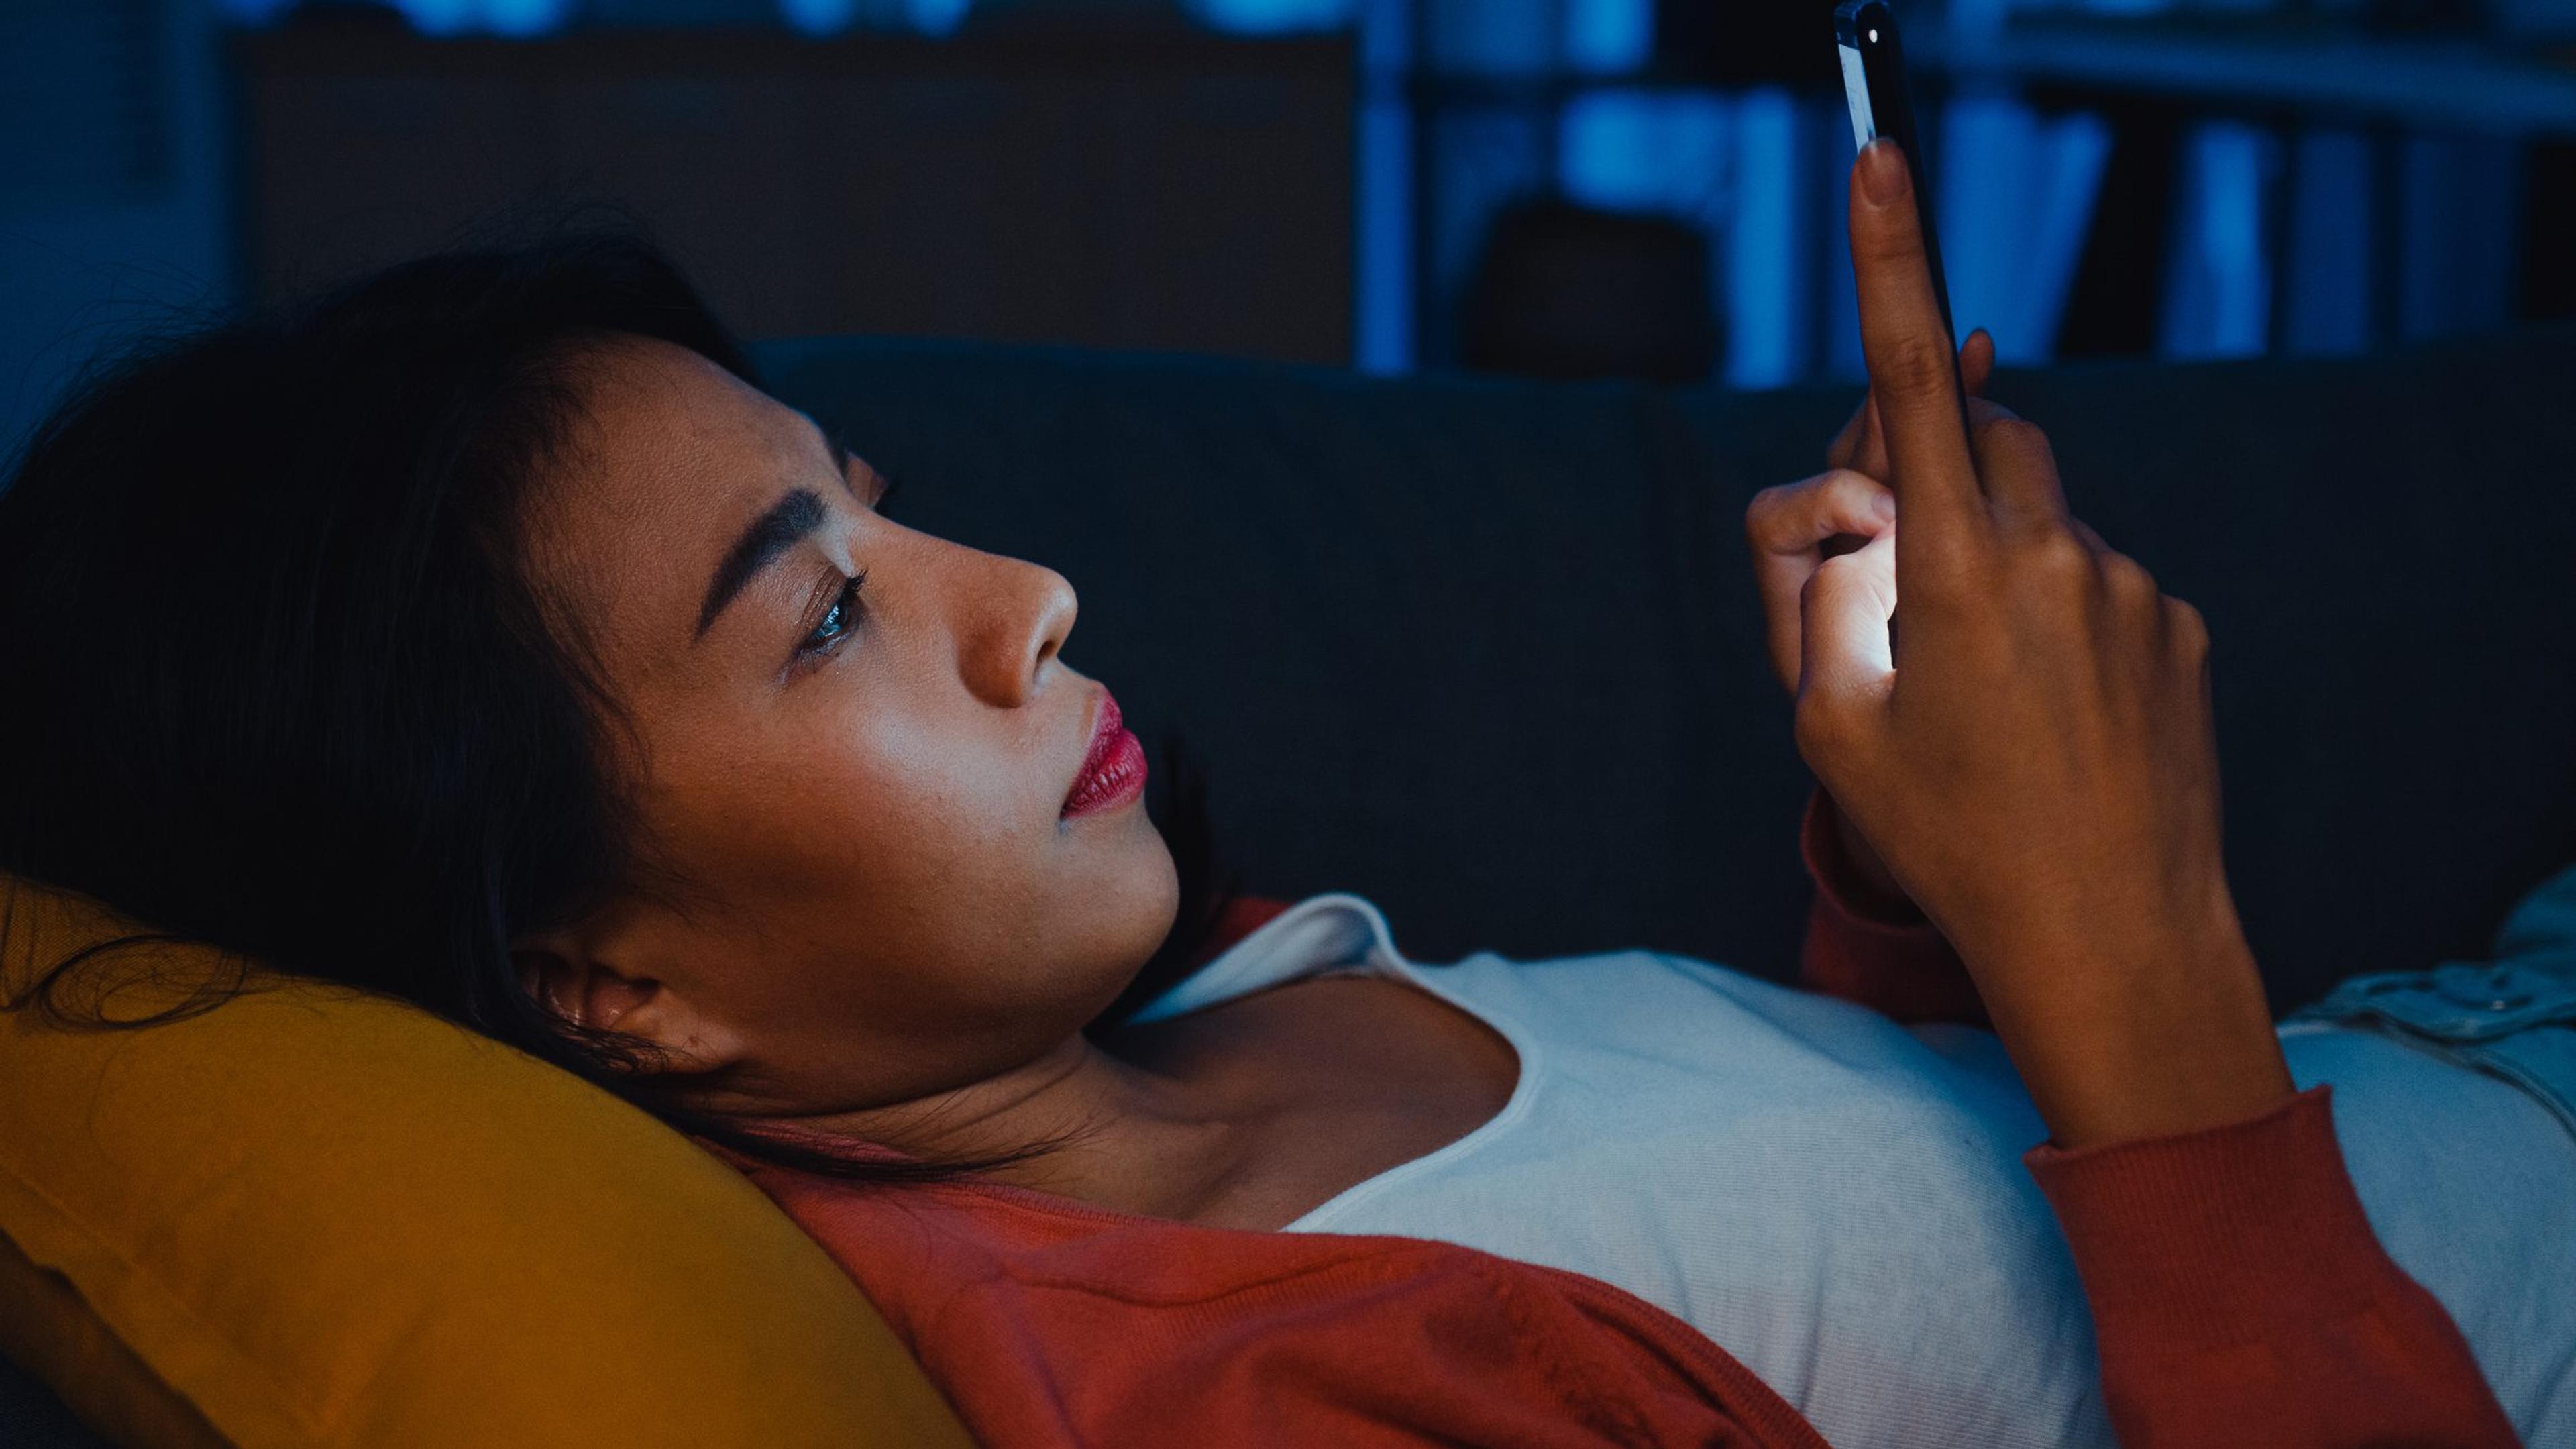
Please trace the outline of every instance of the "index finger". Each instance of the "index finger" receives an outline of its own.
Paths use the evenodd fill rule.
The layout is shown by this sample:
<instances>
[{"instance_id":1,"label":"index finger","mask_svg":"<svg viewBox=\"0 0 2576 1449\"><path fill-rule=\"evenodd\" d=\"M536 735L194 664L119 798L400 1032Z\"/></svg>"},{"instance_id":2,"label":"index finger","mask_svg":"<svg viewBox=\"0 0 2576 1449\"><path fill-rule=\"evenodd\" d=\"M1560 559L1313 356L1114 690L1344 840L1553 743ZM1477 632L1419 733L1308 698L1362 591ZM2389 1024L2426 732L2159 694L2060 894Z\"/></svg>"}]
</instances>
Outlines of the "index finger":
<instances>
[{"instance_id":1,"label":"index finger","mask_svg":"<svg viewBox=\"0 0 2576 1449\"><path fill-rule=\"evenodd\" d=\"M1882 482L1888 475L1888 462L1873 398L1865 394L1859 407L1827 447L1827 467L1852 468ZM1958 354L1958 375L1970 400L1981 399L1996 360L1992 336L1985 328L1975 328L1961 344Z\"/></svg>"},{"instance_id":2,"label":"index finger","mask_svg":"<svg viewBox=\"0 0 2576 1449\"><path fill-rule=\"evenodd\" d=\"M1950 343L1933 288L1905 158L1893 142L1880 138L1863 149L1853 169L1849 221L1863 344L1893 486L1907 524L1899 543L1906 558L1952 551L1983 529L1987 515L1968 437Z\"/></svg>"}]
</instances>

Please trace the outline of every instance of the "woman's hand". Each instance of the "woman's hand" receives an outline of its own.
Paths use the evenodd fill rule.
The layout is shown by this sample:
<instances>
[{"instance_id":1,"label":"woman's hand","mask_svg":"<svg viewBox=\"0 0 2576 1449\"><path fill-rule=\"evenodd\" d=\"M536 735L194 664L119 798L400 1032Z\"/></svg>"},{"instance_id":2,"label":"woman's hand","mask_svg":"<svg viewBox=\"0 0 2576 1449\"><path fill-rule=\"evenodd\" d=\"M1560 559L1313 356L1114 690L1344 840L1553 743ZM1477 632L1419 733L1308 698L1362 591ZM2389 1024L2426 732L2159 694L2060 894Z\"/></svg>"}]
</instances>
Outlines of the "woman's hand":
<instances>
[{"instance_id":1,"label":"woman's hand","mask_svg":"<svg viewBox=\"0 0 2576 1449\"><path fill-rule=\"evenodd\" d=\"M1893 526L1896 497L1883 481L1890 470L1873 392L1868 394L1826 450L1827 471L1795 483L1765 489L1751 499L1745 522L1773 665L1785 691L1795 696L1800 672L1802 591L1825 558L1854 550ZM1872 846L1839 815L1828 792L1825 804L1864 908L1882 916L1904 916L1915 911ZM1960 371L1972 400L1980 398L1995 356L1991 336L1979 328L1960 348Z\"/></svg>"},{"instance_id":2,"label":"woman's hand","mask_svg":"<svg viewBox=\"0 0 2576 1449\"><path fill-rule=\"evenodd\" d=\"M1828 446L1826 460L1829 469L1849 468L1883 482L1888 476L1890 466L1874 390L1865 394L1861 404ZM1995 359L1993 339L1983 328L1973 329L1959 348L1959 373L1970 400L1981 399L1991 374ZM1972 400L1972 419L1976 409Z\"/></svg>"},{"instance_id":3,"label":"woman's hand","mask_svg":"<svg viewBox=\"0 0 2576 1449\"><path fill-rule=\"evenodd\" d=\"M1967 436L1901 155L1879 142L1855 166L1850 218L1864 342L1900 527L1879 529L1860 550L1818 560L1803 585L1795 722L1802 755L1898 884L1958 949L2054 1138L2063 1147L2189 1129L2250 1117L2292 1089L2221 866L2219 785L2201 617L2068 515L2048 442L2036 427L1994 409Z\"/></svg>"}]
</instances>

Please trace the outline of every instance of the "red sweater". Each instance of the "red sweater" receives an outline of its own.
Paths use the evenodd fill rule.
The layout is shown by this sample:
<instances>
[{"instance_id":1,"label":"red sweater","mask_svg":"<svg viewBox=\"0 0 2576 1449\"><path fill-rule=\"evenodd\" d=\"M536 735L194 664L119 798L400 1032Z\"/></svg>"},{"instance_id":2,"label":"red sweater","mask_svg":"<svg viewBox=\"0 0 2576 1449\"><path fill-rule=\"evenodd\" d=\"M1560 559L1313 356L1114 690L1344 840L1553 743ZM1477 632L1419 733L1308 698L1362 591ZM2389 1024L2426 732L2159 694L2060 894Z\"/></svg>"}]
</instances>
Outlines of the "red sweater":
<instances>
[{"instance_id":1,"label":"red sweater","mask_svg":"<svg viewBox=\"0 0 2576 1449\"><path fill-rule=\"evenodd\" d=\"M1100 1210L1061 1196L989 1183L866 1189L764 1167L754 1179L852 1274L984 1445L1184 1449L1206 1446L1822 1446L1793 1408L1695 1328L1652 1304L1592 1278L1424 1239L1228 1230ZM2070 1242L2094 1313L2109 1412L2125 1449L2171 1446L2513 1446L2515 1435L2445 1310L2384 1255L2346 1177L2322 1086L2232 1126L2067 1152L2040 1145L2025 1157ZM1911 1020L1983 1018L1962 966L1928 926L1869 920L1845 905L1829 843L1812 810L1802 844L1819 884L1802 961L1807 984ZM1244 901L1220 938L1237 940L1285 904Z\"/></svg>"}]
</instances>

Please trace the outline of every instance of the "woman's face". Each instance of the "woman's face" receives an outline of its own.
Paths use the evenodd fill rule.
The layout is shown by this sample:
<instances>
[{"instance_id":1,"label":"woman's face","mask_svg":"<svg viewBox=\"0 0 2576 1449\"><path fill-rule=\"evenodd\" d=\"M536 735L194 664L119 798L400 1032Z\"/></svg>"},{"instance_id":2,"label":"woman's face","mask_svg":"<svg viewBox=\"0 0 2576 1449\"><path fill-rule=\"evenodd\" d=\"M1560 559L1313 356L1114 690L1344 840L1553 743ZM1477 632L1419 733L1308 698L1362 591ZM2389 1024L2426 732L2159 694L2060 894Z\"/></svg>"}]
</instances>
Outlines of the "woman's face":
<instances>
[{"instance_id":1,"label":"woman's face","mask_svg":"<svg viewBox=\"0 0 2576 1449\"><path fill-rule=\"evenodd\" d=\"M906 1101L1023 1066L1062 1046L1124 986L1169 930L1178 901L1172 858L1139 803L1062 816L1106 694L1059 656L1077 614L1073 588L1052 570L942 541L873 512L883 481L862 461L837 457L811 422L685 348L627 338L602 347L584 376L589 425L534 506L529 565L585 635L632 728L631 778L644 850L677 890L631 890L579 925L521 943L530 984L583 1021L651 1039L697 1069L730 1068L705 1094L714 1110L799 1116Z\"/></svg>"}]
</instances>

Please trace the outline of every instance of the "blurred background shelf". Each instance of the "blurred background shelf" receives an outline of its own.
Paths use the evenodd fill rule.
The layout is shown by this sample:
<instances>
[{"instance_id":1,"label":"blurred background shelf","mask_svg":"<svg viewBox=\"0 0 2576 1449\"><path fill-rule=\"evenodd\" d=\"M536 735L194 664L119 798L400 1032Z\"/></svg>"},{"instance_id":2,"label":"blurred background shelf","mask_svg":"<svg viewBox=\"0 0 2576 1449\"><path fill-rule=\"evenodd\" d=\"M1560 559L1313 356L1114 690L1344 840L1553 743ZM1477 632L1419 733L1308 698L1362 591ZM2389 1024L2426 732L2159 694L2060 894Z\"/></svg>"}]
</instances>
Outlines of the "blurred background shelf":
<instances>
[{"instance_id":1,"label":"blurred background shelf","mask_svg":"<svg viewBox=\"0 0 2576 1449\"><path fill-rule=\"evenodd\" d=\"M0 27L0 444L16 436L94 346L170 304L229 307L587 199L623 204L669 239L736 323L755 335L868 331L1340 362L1380 374L1447 368L1768 386L1860 375L1841 214L1851 142L1827 35L1831 0L903 0L7 0ZM1904 7L1959 320L1992 329L2006 359L2346 353L2576 312L2576 0L1921 0Z\"/></svg>"},{"instance_id":2,"label":"blurred background shelf","mask_svg":"<svg viewBox=\"0 0 2576 1449\"><path fill-rule=\"evenodd\" d=\"M2414 129L2558 140L2576 139L2576 47L2503 48L2473 36L2376 36L2323 20L2094 20L2037 18L1982 33L1935 28L1909 43L1909 58L1958 82L1987 82L2113 97L2151 97L2220 109L2346 119Z\"/></svg>"},{"instance_id":3,"label":"blurred background shelf","mask_svg":"<svg viewBox=\"0 0 2576 1449\"><path fill-rule=\"evenodd\" d=\"M2576 309L2561 259L2576 249L2576 46L2550 38L2576 26L2543 4L2480 13L2241 5L2222 13L2126 2L2118 15L1960 0L1904 10L1960 325L1990 327L2009 362L2145 353L2180 357L2348 353L2391 342L2495 329ZM1593 211L1665 218L1702 240L1710 373L1742 388L1860 375L1840 193L1851 134L1824 31L1829 4L1729 8L1660 3L1618 43L1584 42L1582 24L1525 35L1517 48L1444 49L1438 26L1456 7L1425 0L1407 11L1413 32L1363 85L1364 105L1400 111L1413 136L1410 365L1528 365L1478 352L1493 314L1536 311L1490 286L1492 245L1548 246L1499 224L1531 192L1562 195ZM1554 264L1596 278L1639 265L1643 239L1593 243L1594 265ZM1599 349L1537 340L1518 350L1578 359ZM1693 305L1678 284L1665 288L1663 309Z\"/></svg>"}]
</instances>

